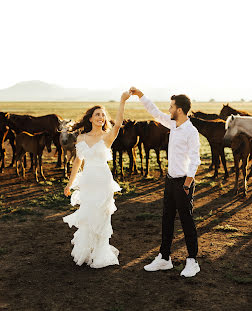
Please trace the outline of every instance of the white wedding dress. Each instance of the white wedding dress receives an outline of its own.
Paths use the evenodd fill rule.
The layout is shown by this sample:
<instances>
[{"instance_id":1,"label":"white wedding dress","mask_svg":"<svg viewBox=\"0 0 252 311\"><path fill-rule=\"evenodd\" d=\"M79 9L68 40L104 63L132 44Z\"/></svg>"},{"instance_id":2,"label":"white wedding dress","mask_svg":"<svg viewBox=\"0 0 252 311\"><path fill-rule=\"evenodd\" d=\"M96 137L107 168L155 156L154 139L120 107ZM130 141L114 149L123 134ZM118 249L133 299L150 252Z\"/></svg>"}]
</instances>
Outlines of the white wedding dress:
<instances>
[{"instance_id":1,"label":"white wedding dress","mask_svg":"<svg viewBox=\"0 0 252 311\"><path fill-rule=\"evenodd\" d=\"M83 171L79 172L76 177L71 188L75 190L71 196L71 205L75 206L76 204L80 205L79 209L67 216L63 217L63 221L68 223L69 227L75 226L78 230L74 234L74 238L70 241L74 246L71 253L77 265L81 265L86 262L91 268L101 268L106 266L119 264L118 258L119 252L116 248L109 244L109 240L113 232L111 224L111 216L117 209L114 203L113 193L121 190L120 186L114 180L107 161L112 159L111 149L107 148L103 139L90 147L84 140L76 144L76 154L82 161L84 158L84 167Z\"/></svg>"}]
</instances>

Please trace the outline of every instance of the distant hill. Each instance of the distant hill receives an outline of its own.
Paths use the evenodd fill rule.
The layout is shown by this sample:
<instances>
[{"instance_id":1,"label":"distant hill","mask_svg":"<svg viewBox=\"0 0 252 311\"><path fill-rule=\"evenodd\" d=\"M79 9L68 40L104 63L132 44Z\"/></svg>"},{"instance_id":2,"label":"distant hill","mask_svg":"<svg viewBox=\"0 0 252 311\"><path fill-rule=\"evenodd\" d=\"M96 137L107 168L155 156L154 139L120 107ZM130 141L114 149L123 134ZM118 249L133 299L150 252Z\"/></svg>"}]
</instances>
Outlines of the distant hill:
<instances>
[{"instance_id":1,"label":"distant hill","mask_svg":"<svg viewBox=\"0 0 252 311\"><path fill-rule=\"evenodd\" d=\"M118 89L106 90L93 90L78 88L65 88L55 85L46 83L41 81L34 80L32 81L21 82L10 87L5 89L0 89L0 101L102 101L119 100L122 91Z\"/></svg>"},{"instance_id":2,"label":"distant hill","mask_svg":"<svg viewBox=\"0 0 252 311\"><path fill-rule=\"evenodd\" d=\"M0 102L11 101L30 101L34 102L38 101L79 101L83 102L88 101L96 101L100 102L115 101L119 101L121 93L126 90L124 89L115 88L111 89L98 89L76 88L64 88L57 85L51 84L36 80L32 80L18 83L8 88L4 89L0 89ZM148 93L148 97L155 101L169 101L169 90L162 88L158 89L149 89L145 91ZM136 102L136 97L133 97L132 100Z\"/></svg>"}]
</instances>

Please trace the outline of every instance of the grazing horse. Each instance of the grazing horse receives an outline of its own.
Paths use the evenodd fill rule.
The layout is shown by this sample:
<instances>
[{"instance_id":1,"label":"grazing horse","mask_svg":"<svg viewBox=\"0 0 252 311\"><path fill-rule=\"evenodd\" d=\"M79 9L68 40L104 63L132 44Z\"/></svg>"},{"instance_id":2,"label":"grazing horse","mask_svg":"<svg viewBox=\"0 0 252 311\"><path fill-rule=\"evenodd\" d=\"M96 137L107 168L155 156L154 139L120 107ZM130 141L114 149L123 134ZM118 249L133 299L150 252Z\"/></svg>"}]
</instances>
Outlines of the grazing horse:
<instances>
[{"instance_id":1,"label":"grazing horse","mask_svg":"<svg viewBox=\"0 0 252 311\"><path fill-rule=\"evenodd\" d=\"M62 124L61 124L59 132L60 132L60 143L62 147L63 151L64 165L64 177L68 178L68 174L70 171L70 163L73 157L74 159L76 155L76 150L75 146L77 139L78 134L79 136L79 130L77 130L73 132L71 132L72 127L75 123L70 120L63 120ZM67 157L67 153L71 153L69 157Z\"/></svg>"},{"instance_id":2,"label":"grazing horse","mask_svg":"<svg viewBox=\"0 0 252 311\"><path fill-rule=\"evenodd\" d=\"M218 175L218 170L220 162L219 158L221 158L222 163L225 171L224 179L226 179L229 175L227 169L225 156L224 149L223 138L225 134L225 121L221 120L222 119L212 120L205 120L197 118L191 117L190 118L190 119L192 123L198 130L202 135L206 137L210 145L211 150L212 154L212 160L214 164L215 168L215 170L213 178L216 178Z\"/></svg>"},{"instance_id":3,"label":"grazing horse","mask_svg":"<svg viewBox=\"0 0 252 311\"><path fill-rule=\"evenodd\" d=\"M55 114L51 114L43 116L37 117L32 116L28 115L19 115L7 113L4 117L0 115L0 123L4 119L5 124L10 128L15 131L16 135L24 131L32 134L45 131L49 133L57 149L58 155L57 167L61 167L61 157L62 151L61 146L59 140L60 135L57 130L58 130L61 123L61 118Z\"/></svg>"},{"instance_id":4,"label":"grazing horse","mask_svg":"<svg viewBox=\"0 0 252 311\"><path fill-rule=\"evenodd\" d=\"M124 178L123 167L122 155L125 150L128 154L130 160L129 171L129 176L133 173L137 173L135 147L138 145L139 141L136 124L137 122L133 120L123 120L123 124L120 129L117 137L114 141L111 148L112 148L113 156L113 167L112 172L114 176L117 174L116 169L116 156L118 151L119 153L119 160L120 170L121 168L120 174L122 179ZM140 156L141 157L142 155L141 150L139 148ZM113 125L113 121L109 121L112 123Z\"/></svg>"},{"instance_id":5,"label":"grazing horse","mask_svg":"<svg viewBox=\"0 0 252 311\"><path fill-rule=\"evenodd\" d=\"M43 173L42 162L42 154L45 147L46 146L49 153L51 152L51 143L52 139L49 133L47 132L43 132L32 134L26 132L22 132L16 135L16 146L17 150L15 159L16 161L16 171L18 176L20 176L19 171L19 162L21 161L22 163L23 177L25 177L25 170L24 165L22 159L26 152L28 152L32 153L34 158L35 164L35 178L38 183L37 164L37 160L39 160L39 168L40 174L45 181L46 179Z\"/></svg>"},{"instance_id":6,"label":"grazing horse","mask_svg":"<svg viewBox=\"0 0 252 311\"><path fill-rule=\"evenodd\" d=\"M252 116L243 116L235 115L237 116L232 115L227 118L225 129L226 127L226 132L224 136L224 143L226 144L230 144L232 140L236 135L240 133L244 133L248 135L250 137L252 137Z\"/></svg>"},{"instance_id":7,"label":"grazing horse","mask_svg":"<svg viewBox=\"0 0 252 311\"><path fill-rule=\"evenodd\" d=\"M228 105L230 104L225 105L224 103L223 106L223 107L220 112L220 115L219 115L221 119L226 120L227 120L228 116L233 115L231 114L235 115L239 115L238 114L242 116L252 116L251 114L246 111L240 111L233 108Z\"/></svg>"},{"instance_id":8,"label":"grazing horse","mask_svg":"<svg viewBox=\"0 0 252 311\"><path fill-rule=\"evenodd\" d=\"M149 157L150 149L154 149L156 154L157 161L159 166L160 176L163 176L163 172L161 167L160 154L160 150L164 150L166 151L167 159L168 157L168 148L169 136L170 130L158 122L154 121L138 121L137 124L137 131L140 138L140 144L143 144L146 156L146 167L145 176L148 176L149 172ZM142 159L141 161L141 167L142 165Z\"/></svg>"},{"instance_id":9,"label":"grazing horse","mask_svg":"<svg viewBox=\"0 0 252 311\"><path fill-rule=\"evenodd\" d=\"M206 120L211 120L220 119L220 116L217 114L213 114L205 113L200 111L194 112L192 111L191 113L193 117L194 117Z\"/></svg>"},{"instance_id":10,"label":"grazing horse","mask_svg":"<svg viewBox=\"0 0 252 311\"><path fill-rule=\"evenodd\" d=\"M234 159L236 176L234 190L234 195L238 194L239 174L240 169L239 166L240 160L242 160L243 183L243 195L246 196L247 194L247 182L250 177L251 177L252 173L252 167L248 176L247 170L249 159L249 155L251 155L252 153L252 141L250 137L243 133L239 133L239 134L235 136L232 140L231 145L232 150Z\"/></svg>"}]
</instances>

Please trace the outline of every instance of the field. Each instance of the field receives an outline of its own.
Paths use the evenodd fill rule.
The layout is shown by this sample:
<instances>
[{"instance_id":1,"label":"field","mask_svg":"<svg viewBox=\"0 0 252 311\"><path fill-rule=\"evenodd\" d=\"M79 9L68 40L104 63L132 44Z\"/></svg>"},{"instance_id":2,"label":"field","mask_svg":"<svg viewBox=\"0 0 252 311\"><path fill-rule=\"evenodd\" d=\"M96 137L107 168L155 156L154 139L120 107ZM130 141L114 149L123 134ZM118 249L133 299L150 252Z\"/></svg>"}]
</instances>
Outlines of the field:
<instances>
[{"instance_id":1,"label":"field","mask_svg":"<svg viewBox=\"0 0 252 311\"><path fill-rule=\"evenodd\" d=\"M187 254L180 222L177 216L176 220L172 259L175 266L173 270L150 273L143 271L143 266L148 263L157 255L161 237L162 200L164 187L164 177L160 178L154 153L151 153L150 176L145 179L138 174L119 182L123 190L115 195L116 203L118 209L112 217L114 233L110 242L120 250L120 265L94 270L84 265L80 267L75 265L70 255L72 247L70 241L75 230L62 222L62 217L74 210L62 193L67 180L63 178L63 169L56 169L56 157L53 157L54 151L44 156L44 170L47 181L36 184L32 175L28 172L26 181L16 177L14 168L6 168L4 173L0 175L0 232L1 236L0 249L0 310L20 310L77 311L88 310L118 311L203 310L251 310L251 287L252 283L251 266L251 215L252 193L250 180L247 198L232 195L235 174L231 174L227 182L223 181L224 172L221 166L218 180L211 180L212 172L207 171L210 164L210 149L205 138L201 137L201 163L196 176L196 185L194 217L198 229L199 243L199 263L202 271L194 278L184 279L179 276ZM49 113L56 113L65 118L79 119L85 110L96 103L0 103L0 111L24 114L41 115ZM139 103L130 103L126 105L125 118L140 120L152 119ZM193 103L193 109L211 113L219 113L223 103ZM247 103L231 103L232 107L252 112L252 105ZM112 118L114 118L118 103L104 103ZM226 148L228 170L233 166L231 151ZM6 142L7 164L10 163L11 150ZM157 103L163 111L167 111L168 103ZM168 164L162 151L162 163L164 171ZM129 165L126 154L124 158L126 170Z\"/></svg>"}]
</instances>

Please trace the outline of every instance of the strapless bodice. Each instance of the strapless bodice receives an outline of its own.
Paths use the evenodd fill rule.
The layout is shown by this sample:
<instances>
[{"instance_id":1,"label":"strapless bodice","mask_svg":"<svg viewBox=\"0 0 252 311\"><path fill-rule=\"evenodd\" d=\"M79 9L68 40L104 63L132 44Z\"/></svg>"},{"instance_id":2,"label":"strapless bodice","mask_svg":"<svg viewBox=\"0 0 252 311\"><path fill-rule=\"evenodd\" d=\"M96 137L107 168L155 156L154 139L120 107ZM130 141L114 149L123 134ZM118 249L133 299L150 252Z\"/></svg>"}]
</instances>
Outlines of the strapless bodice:
<instances>
[{"instance_id":1,"label":"strapless bodice","mask_svg":"<svg viewBox=\"0 0 252 311\"><path fill-rule=\"evenodd\" d=\"M96 143L92 146L90 147L84 140L77 143L76 144L76 153L78 158L85 161L85 166L90 166L88 165L97 166L102 166L106 165L108 161L112 160L112 156L111 149L106 146L104 140L102 139Z\"/></svg>"}]
</instances>

